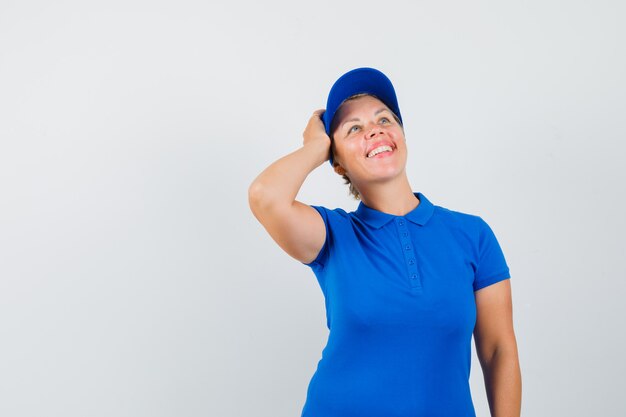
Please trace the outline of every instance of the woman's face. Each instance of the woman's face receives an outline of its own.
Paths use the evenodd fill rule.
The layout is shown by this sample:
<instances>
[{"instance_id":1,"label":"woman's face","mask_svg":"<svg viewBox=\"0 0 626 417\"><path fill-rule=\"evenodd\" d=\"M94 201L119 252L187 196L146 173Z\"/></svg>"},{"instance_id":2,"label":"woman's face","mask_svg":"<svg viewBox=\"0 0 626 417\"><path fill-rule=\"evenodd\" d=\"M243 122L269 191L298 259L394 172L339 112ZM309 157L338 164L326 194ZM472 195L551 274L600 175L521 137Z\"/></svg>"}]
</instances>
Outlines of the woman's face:
<instances>
[{"instance_id":1,"label":"woman's face","mask_svg":"<svg viewBox=\"0 0 626 417\"><path fill-rule=\"evenodd\" d=\"M354 185L359 189L359 185L374 181L378 182L392 179L404 172L407 155L404 133L401 126L395 119L390 109L377 98L370 96L362 96L347 101L341 106L336 115L335 129L333 134L335 162L340 165L338 173L343 169Z\"/></svg>"}]
</instances>

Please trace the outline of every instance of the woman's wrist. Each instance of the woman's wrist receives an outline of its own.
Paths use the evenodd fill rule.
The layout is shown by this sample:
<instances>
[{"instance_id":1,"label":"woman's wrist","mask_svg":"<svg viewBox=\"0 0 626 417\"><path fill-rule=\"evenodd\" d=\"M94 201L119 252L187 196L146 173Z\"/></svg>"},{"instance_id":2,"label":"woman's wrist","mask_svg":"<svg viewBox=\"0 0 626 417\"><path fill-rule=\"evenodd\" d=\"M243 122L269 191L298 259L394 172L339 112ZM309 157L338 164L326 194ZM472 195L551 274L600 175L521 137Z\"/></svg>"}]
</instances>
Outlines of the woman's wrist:
<instances>
[{"instance_id":1,"label":"woman's wrist","mask_svg":"<svg viewBox=\"0 0 626 417\"><path fill-rule=\"evenodd\" d=\"M330 147L330 143L328 139L326 139L326 144L323 139L313 141L308 141L303 145L302 149L309 155L313 158L315 164L315 168L321 165L329 159Z\"/></svg>"}]
</instances>

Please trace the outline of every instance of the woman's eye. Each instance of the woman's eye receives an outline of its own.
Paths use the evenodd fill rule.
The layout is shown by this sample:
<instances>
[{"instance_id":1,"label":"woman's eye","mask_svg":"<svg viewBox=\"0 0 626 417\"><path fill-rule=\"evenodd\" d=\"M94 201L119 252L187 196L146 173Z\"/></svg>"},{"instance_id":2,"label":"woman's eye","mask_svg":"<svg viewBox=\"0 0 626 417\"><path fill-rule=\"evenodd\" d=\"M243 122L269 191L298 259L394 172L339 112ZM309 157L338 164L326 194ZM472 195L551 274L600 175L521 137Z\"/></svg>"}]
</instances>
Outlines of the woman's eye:
<instances>
[{"instance_id":1,"label":"woman's eye","mask_svg":"<svg viewBox=\"0 0 626 417\"><path fill-rule=\"evenodd\" d=\"M380 123L390 123L389 119L385 117L384 117L380 119Z\"/></svg>"},{"instance_id":2,"label":"woman's eye","mask_svg":"<svg viewBox=\"0 0 626 417\"><path fill-rule=\"evenodd\" d=\"M359 128L359 127L355 125L356 126L352 126L349 130L348 133L352 133L356 132Z\"/></svg>"}]
</instances>

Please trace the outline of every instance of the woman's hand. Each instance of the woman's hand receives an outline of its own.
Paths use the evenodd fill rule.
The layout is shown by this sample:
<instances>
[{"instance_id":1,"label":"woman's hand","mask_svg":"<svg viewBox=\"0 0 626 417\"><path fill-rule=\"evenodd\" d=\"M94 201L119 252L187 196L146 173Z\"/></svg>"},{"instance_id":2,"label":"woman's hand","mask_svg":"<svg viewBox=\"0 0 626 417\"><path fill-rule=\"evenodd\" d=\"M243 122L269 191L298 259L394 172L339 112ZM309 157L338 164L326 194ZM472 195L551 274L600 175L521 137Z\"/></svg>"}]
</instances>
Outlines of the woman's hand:
<instances>
[{"instance_id":1,"label":"woman's hand","mask_svg":"<svg viewBox=\"0 0 626 417\"><path fill-rule=\"evenodd\" d=\"M314 150L319 156L319 158L322 158L320 164L328 160L329 159L331 142L329 137L326 133L324 124L321 117L325 110L323 109L317 109L310 118L306 127L303 133L303 144L305 148Z\"/></svg>"}]
</instances>

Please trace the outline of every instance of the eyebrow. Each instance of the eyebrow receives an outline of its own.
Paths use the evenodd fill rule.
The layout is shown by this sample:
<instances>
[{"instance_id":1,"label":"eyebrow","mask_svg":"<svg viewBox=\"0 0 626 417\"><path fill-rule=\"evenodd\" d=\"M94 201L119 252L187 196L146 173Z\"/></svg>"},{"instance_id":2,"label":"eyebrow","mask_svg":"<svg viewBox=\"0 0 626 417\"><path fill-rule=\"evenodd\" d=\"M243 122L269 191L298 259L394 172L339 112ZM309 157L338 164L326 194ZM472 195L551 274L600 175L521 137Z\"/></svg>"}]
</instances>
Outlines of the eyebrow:
<instances>
[{"instance_id":1,"label":"eyebrow","mask_svg":"<svg viewBox=\"0 0 626 417\"><path fill-rule=\"evenodd\" d=\"M343 128L344 125L348 123L353 122L360 121L360 119L358 118L352 118L342 123L341 127ZM386 111L388 112L390 111L386 108L381 108L375 112L374 115L375 116L381 113Z\"/></svg>"},{"instance_id":2,"label":"eyebrow","mask_svg":"<svg viewBox=\"0 0 626 417\"><path fill-rule=\"evenodd\" d=\"M380 113L386 111L390 111L386 108L382 108L380 109L374 113L374 115L378 115Z\"/></svg>"}]
</instances>

